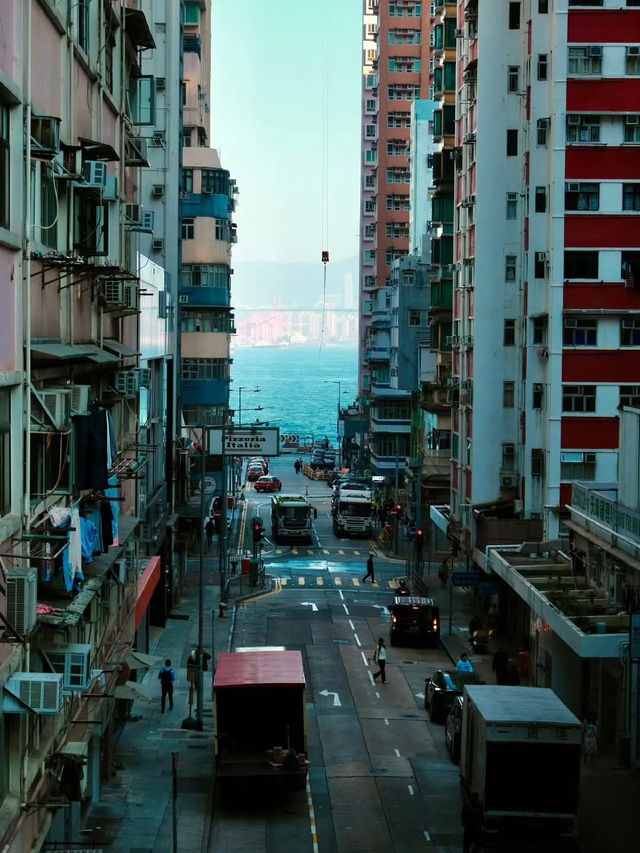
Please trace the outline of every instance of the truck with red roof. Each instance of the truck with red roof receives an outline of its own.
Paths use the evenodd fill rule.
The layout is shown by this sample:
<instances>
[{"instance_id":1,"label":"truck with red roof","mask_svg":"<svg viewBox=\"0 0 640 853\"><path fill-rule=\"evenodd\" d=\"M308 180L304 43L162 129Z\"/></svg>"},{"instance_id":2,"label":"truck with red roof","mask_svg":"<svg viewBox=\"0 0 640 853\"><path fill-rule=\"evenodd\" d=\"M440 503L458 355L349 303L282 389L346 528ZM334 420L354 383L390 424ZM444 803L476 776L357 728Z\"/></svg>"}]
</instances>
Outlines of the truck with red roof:
<instances>
[{"instance_id":1,"label":"truck with red roof","mask_svg":"<svg viewBox=\"0 0 640 853\"><path fill-rule=\"evenodd\" d=\"M227 795L236 789L241 795L248 785L271 787L275 783L283 786L304 787L309 764L307 760L306 685L301 653L296 650L252 648L219 654L213 684L214 718L214 772L216 784Z\"/></svg>"}]
</instances>

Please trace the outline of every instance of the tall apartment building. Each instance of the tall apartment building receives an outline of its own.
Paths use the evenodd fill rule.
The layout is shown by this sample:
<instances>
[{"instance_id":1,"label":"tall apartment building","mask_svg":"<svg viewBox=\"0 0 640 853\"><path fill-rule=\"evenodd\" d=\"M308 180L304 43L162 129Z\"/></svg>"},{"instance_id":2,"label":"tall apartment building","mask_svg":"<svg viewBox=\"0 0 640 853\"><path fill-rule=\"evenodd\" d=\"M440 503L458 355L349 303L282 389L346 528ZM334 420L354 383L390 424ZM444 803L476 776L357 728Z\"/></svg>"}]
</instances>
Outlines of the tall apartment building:
<instances>
[{"instance_id":1,"label":"tall apartment building","mask_svg":"<svg viewBox=\"0 0 640 853\"><path fill-rule=\"evenodd\" d=\"M185 443L202 441L201 425L217 426L227 423L229 414L230 337L235 331L231 303L231 245L236 242L236 232L232 217L236 199L237 188L228 171L222 168L217 151L209 147L211 98L210 87L211 2L188 0L185 4L183 46L183 142L180 191L181 207L181 265L178 291L179 365L179 431ZM192 524L199 525L201 468L183 454L178 480L180 511L185 531ZM207 511L216 493L220 492L223 466L221 456L208 456L206 463L207 480L213 484L206 493Z\"/></svg>"},{"instance_id":2,"label":"tall apartment building","mask_svg":"<svg viewBox=\"0 0 640 853\"><path fill-rule=\"evenodd\" d=\"M605 1L598 4L572 2L509 2L497 13L492 4L467 0L458 4L458 114L456 119L455 238L455 281L452 367L457 399L452 415L453 441L451 513L460 526L460 542L467 554L486 541L485 515L512 518L512 531L503 525L501 536L557 537L573 479L615 480L617 464L617 406L635 401L640 372L635 314L640 303L636 280L638 252L637 113L638 50L632 43L640 25L640 10ZM471 507L486 508L472 515Z\"/></svg>"},{"instance_id":3,"label":"tall apartment building","mask_svg":"<svg viewBox=\"0 0 640 853\"><path fill-rule=\"evenodd\" d=\"M374 384L388 384L388 365L379 364L369 340L375 289L389 283L392 261L408 253L409 242L410 176L409 161L410 111L413 100L429 97L429 41L430 23L427 4L413 0L364 0L363 17L362 167L360 233L360 307L359 386L361 394L368 395Z\"/></svg>"},{"instance_id":4,"label":"tall apartment building","mask_svg":"<svg viewBox=\"0 0 640 853\"><path fill-rule=\"evenodd\" d=\"M142 73L144 53L156 49L153 24L138 1L9 0L3 4L2 23L8 36L0 44L0 433L0 847L9 850L41 849L44 840L63 842L73 837L80 821L82 800L99 797L101 780L111 772L113 734L128 713L127 657L134 640L144 649L146 608L165 582L159 555L150 547L141 547L135 535L149 467L164 466L163 451L143 442L138 407L143 398L155 414L165 391L150 348L140 340L144 330L162 339L166 334L164 283L158 285L141 321L140 310L147 293L142 285L141 237L154 229L141 192L143 170L149 167L147 147L153 78ZM163 341L158 359L168 359L170 350ZM143 368L138 354L145 350L150 362Z\"/></svg>"}]
</instances>

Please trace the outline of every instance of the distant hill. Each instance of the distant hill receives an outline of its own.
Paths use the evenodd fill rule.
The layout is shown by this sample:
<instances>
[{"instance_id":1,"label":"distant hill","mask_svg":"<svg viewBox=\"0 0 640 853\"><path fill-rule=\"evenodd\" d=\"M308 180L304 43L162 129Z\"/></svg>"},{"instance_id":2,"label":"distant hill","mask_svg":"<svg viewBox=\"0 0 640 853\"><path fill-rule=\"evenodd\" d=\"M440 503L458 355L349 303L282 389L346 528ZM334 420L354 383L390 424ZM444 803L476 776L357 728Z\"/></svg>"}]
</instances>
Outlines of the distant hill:
<instances>
[{"instance_id":1,"label":"distant hill","mask_svg":"<svg viewBox=\"0 0 640 853\"><path fill-rule=\"evenodd\" d=\"M243 262L233 263L234 273L232 280L232 302L237 309L282 306L304 309L312 309L322 300L323 288L323 265L319 260L318 263L253 263ZM327 264L327 302L337 307L356 307L358 298L358 258L347 259ZM351 274L351 305L345 305L345 277Z\"/></svg>"}]
</instances>

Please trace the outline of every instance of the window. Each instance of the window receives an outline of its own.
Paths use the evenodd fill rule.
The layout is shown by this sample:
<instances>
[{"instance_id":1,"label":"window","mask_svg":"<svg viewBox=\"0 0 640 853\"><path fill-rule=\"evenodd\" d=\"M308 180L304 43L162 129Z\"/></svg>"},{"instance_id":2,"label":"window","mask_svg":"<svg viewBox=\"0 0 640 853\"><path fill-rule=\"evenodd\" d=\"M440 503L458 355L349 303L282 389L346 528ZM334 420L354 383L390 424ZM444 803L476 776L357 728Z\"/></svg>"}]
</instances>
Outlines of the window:
<instances>
[{"instance_id":1,"label":"window","mask_svg":"<svg viewBox=\"0 0 640 853\"><path fill-rule=\"evenodd\" d=\"M364 265L373 265L375 262L375 250L364 250Z\"/></svg>"},{"instance_id":2,"label":"window","mask_svg":"<svg viewBox=\"0 0 640 853\"><path fill-rule=\"evenodd\" d=\"M424 325L424 314L426 313L417 309L410 309L408 315L408 326L420 326Z\"/></svg>"},{"instance_id":3,"label":"window","mask_svg":"<svg viewBox=\"0 0 640 853\"><path fill-rule=\"evenodd\" d=\"M565 209L575 211L597 211L599 208L599 184L595 183L573 182L567 182L565 185Z\"/></svg>"},{"instance_id":4,"label":"window","mask_svg":"<svg viewBox=\"0 0 640 853\"><path fill-rule=\"evenodd\" d=\"M509 6L508 13L509 11L508 25L510 30L519 29L520 27L520 4L519 0L516 2L509 2Z\"/></svg>"},{"instance_id":5,"label":"window","mask_svg":"<svg viewBox=\"0 0 640 853\"><path fill-rule=\"evenodd\" d=\"M541 448L532 448L531 453L531 475L535 477L544 476L544 450Z\"/></svg>"},{"instance_id":6,"label":"window","mask_svg":"<svg viewBox=\"0 0 640 853\"><path fill-rule=\"evenodd\" d=\"M11 506L11 496L10 492L11 480L11 420L10 391L3 388L0 392L0 515L4 516L10 512Z\"/></svg>"},{"instance_id":7,"label":"window","mask_svg":"<svg viewBox=\"0 0 640 853\"><path fill-rule=\"evenodd\" d=\"M546 212L546 187L542 186L537 186L535 189L535 203L534 201L535 212Z\"/></svg>"},{"instance_id":8,"label":"window","mask_svg":"<svg viewBox=\"0 0 640 853\"><path fill-rule=\"evenodd\" d=\"M545 278L548 266L548 256L546 252L536 252L534 258L534 278L539 279Z\"/></svg>"},{"instance_id":9,"label":"window","mask_svg":"<svg viewBox=\"0 0 640 853\"><path fill-rule=\"evenodd\" d=\"M147 75L133 78L131 82L131 87L129 91L129 102L131 117L134 124L139 125L152 125L155 121L155 78L151 75Z\"/></svg>"},{"instance_id":10,"label":"window","mask_svg":"<svg viewBox=\"0 0 640 853\"><path fill-rule=\"evenodd\" d=\"M365 175L364 184L365 188L375 188L375 176L373 175Z\"/></svg>"},{"instance_id":11,"label":"window","mask_svg":"<svg viewBox=\"0 0 640 853\"><path fill-rule=\"evenodd\" d=\"M620 321L620 346L640 346L640 320L628 318Z\"/></svg>"},{"instance_id":12,"label":"window","mask_svg":"<svg viewBox=\"0 0 640 853\"><path fill-rule=\"evenodd\" d=\"M623 185L623 190L622 209L625 211L640 211L640 183L628 183Z\"/></svg>"},{"instance_id":13,"label":"window","mask_svg":"<svg viewBox=\"0 0 640 853\"><path fill-rule=\"evenodd\" d=\"M628 46L626 49L626 56L625 73L629 75L636 75L640 74L640 46Z\"/></svg>"},{"instance_id":14,"label":"window","mask_svg":"<svg viewBox=\"0 0 640 853\"><path fill-rule=\"evenodd\" d=\"M547 142L547 132L549 127L550 119L548 118L542 118L537 120L536 125L536 144L539 146L546 146Z\"/></svg>"},{"instance_id":15,"label":"window","mask_svg":"<svg viewBox=\"0 0 640 853\"><path fill-rule=\"evenodd\" d=\"M543 316L541 317L534 317L532 320L532 343L535 345L545 345L547 341L547 318Z\"/></svg>"},{"instance_id":16,"label":"window","mask_svg":"<svg viewBox=\"0 0 640 853\"><path fill-rule=\"evenodd\" d=\"M198 24L200 20L200 6L198 0L186 0L184 7L184 24Z\"/></svg>"},{"instance_id":17,"label":"window","mask_svg":"<svg viewBox=\"0 0 640 853\"><path fill-rule=\"evenodd\" d=\"M596 143L600 141L600 117L592 115L567 115L567 143Z\"/></svg>"},{"instance_id":18,"label":"window","mask_svg":"<svg viewBox=\"0 0 640 853\"><path fill-rule=\"evenodd\" d=\"M515 471L515 444L502 444L502 459L501 470L504 471L511 472Z\"/></svg>"},{"instance_id":19,"label":"window","mask_svg":"<svg viewBox=\"0 0 640 853\"><path fill-rule=\"evenodd\" d=\"M518 129L507 129L506 146L506 152L507 156L517 156L518 150Z\"/></svg>"},{"instance_id":20,"label":"window","mask_svg":"<svg viewBox=\"0 0 640 853\"><path fill-rule=\"evenodd\" d=\"M503 408L513 408L514 406L515 383L512 381L503 381Z\"/></svg>"},{"instance_id":21,"label":"window","mask_svg":"<svg viewBox=\"0 0 640 853\"><path fill-rule=\"evenodd\" d=\"M598 279L598 251L565 251L564 256L564 279Z\"/></svg>"},{"instance_id":22,"label":"window","mask_svg":"<svg viewBox=\"0 0 640 853\"><path fill-rule=\"evenodd\" d=\"M566 452L561 454L561 467L560 478L565 481L580 480L594 480L596 477L596 453Z\"/></svg>"},{"instance_id":23,"label":"window","mask_svg":"<svg viewBox=\"0 0 640 853\"><path fill-rule=\"evenodd\" d=\"M182 146L186 148L191 147L192 141L192 128L185 128L183 131Z\"/></svg>"},{"instance_id":24,"label":"window","mask_svg":"<svg viewBox=\"0 0 640 853\"><path fill-rule=\"evenodd\" d=\"M640 408L640 386L628 385L621 385L619 389L620 394L619 403L620 407L625 406L632 406L636 408Z\"/></svg>"},{"instance_id":25,"label":"window","mask_svg":"<svg viewBox=\"0 0 640 853\"><path fill-rule=\"evenodd\" d=\"M548 54L539 54L537 64L537 79L540 81L546 81L548 76Z\"/></svg>"},{"instance_id":26,"label":"window","mask_svg":"<svg viewBox=\"0 0 640 853\"><path fill-rule=\"evenodd\" d=\"M516 274L517 256L511 255L507 255L505 258L505 281L510 282L516 281Z\"/></svg>"},{"instance_id":27,"label":"window","mask_svg":"<svg viewBox=\"0 0 640 853\"><path fill-rule=\"evenodd\" d=\"M640 252L634 251L623 251L621 254L621 270L620 277L624 280L626 289L638 289L640 286Z\"/></svg>"},{"instance_id":28,"label":"window","mask_svg":"<svg viewBox=\"0 0 640 853\"><path fill-rule=\"evenodd\" d=\"M375 138L376 134L376 124L367 124L365 127L365 136L370 139Z\"/></svg>"},{"instance_id":29,"label":"window","mask_svg":"<svg viewBox=\"0 0 640 853\"><path fill-rule=\"evenodd\" d=\"M0 227L9 228L10 177L10 146L9 142L10 114L9 107L0 103Z\"/></svg>"},{"instance_id":30,"label":"window","mask_svg":"<svg viewBox=\"0 0 640 853\"><path fill-rule=\"evenodd\" d=\"M538 0L538 14L547 14L549 10L549 0Z\"/></svg>"},{"instance_id":31,"label":"window","mask_svg":"<svg viewBox=\"0 0 640 853\"><path fill-rule=\"evenodd\" d=\"M515 319L506 319L504 323L503 342L504 346L515 346Z\"/></svg>"},{"instance_id":32,"label":"window","mask_svg":"<svg viewBox=\"0 0 640 853\"><path fill-rule=\"evenodd\" d=\"M191 310L182 309L180 312L180 327L182 332L220 332L233 333L234 327L233 317L225 311L207 311L203 309Z\"/></svg>"},{"instance_id":33,"label":"window","mask_svg":"<svg viewBox=\"0 0 640 853\"><path fill-rule=\"evenodd\" d=\"M534 383L532 387L532 409L542 409L544 400L544 385L541 383Z\"/></svg>"},{"instance_id":34,"label":"window","mask_svg":"<svg viewBox=\"0 0 640 853\"><path fill-rule=\"evenodd\" d=\"M77 36L78 44L87 55L89 51L90 11L90 0L77 0L76 9L77 7Z\"/></svg>"},{"instance_id":35,"label":"window","mask_svg":"<svg viewBox=\"0 0 640 853\"><path fill-rule=\"evenodd\" d=\"M506 193L506 220L515 220L517 217L517 193L513 192Z\"/></svg>"},{"instance_id":36,"label":"window","mask_svg":"<svg viewBox=\"0 0 640 853\"><path fill-rule=\"evenodd\" d=\"M625 124L624 131L624 142L636 143L640 142L640 116L636 114L637 115L627 115L624 119Z\"/></svg>"},{"instance_id":37,"label":"window","mask_svg":"<svg viewBox=\"0 0 640 853\"><path fill-rule=\"evenodd\" d=\"M513 93L517 93L519 90L519 66L508 66L508 92Z\"/></svg>"},{"instance_id":38,"label":"window","mask_svg":"<svg viewBox=\"0 0 640 853\"><path fill-rule=\"evenodd\" d=\"M365 107L367 112L374 112L376 108L376 100L374 99L367 99L366 102L366 107Z\"/></svg>"},{"instance_id":39,"label":"window","mask_svg":"<svg viewBox=\"0 0 640 853\"><path fill-rule=\"evenodd\" d=\"M229 359L195 359L183 358L181 361L181 373L182 379L194 379L198 380L225 379L229 379Z\"/></svg>"},{"instance_id":40,"label":"window","mask_svg":"<svg viewBox=\"0 0 640 853\"><path fill-rule=\"evenodd\" d=\"M563 346L597 346L597 320L593 319L585 319L581 317L565 317L563 324Z\"/></svg>"},{"instance_id":41,"label":"window","mask_svg":"<svg viewBox=\"0 0 640 853\"><path fill-rule=\"evenodd\" d=\"M375 149L369 149L365 151L365 162L368 164L375 164L377 161L377 153Z\"/></svg>"},{"instance_id":42,"label":"window","mask_svg":"<svg viewBox=\"0 0 640 853\"><path fill-rule=\"evenodd\" d=\"M217 287L228 288L230 283L230 271L228 266L221 264L216 265L185 265L181 268L180 275L180 287Z\"/></svg>"},{"instance_id":43,"label":"window","mask_svg":"<svg viewBox=\"0 0 640 853\"><path fill-rule=\"evenodd\" d=\"M228 242L230 238L229 220L220 218L215 219L214 231L215 239L220 241L224 241Z\"/></svg>"},{"instance_id":44,"label":"window","mask_svg":"<svg viewBox=\"0 0 640 853\"><path fill-rule=\"evenodd\" d=\"M601 74L602 70L602 46L593 46L575 47L570 47L568 57L568 74L576 76Z\"/></svg>"},{"instance_id":45,"label":"window","mask_svg":"<svg viewBox=\"0 0 640 853\"><path fill-rule=\"evenodd\" d=\"M105 83L109 91L113 92L114 80L113 73L114 50L116 43L115 38L107 32L105 36L104 55ZM109 31L112 25L107 24Z\"/></svg>"},{"instance_id":46,"label":"window","mask_svg":"<svg viewBox=\"0 0 640 853\"><path fill-rule=\"evenodd\" d=\"M53 249L57 249L57 235L58 203L52 168L43 162L41 166L40 205L40 219L39 238L42 243Z\"/></svg>"},{"instance_id":47,"label":"window","mask_svg":"<svg viewBox=\"0 0 640 853\"><path fill-rule=\"evenodd\" d=\"M565 412L596 412L596 385L565 385L563 388L563 395L562 410Z\"/></svg>"},{"instance_id":48,"label":"window","mask_svg":"<svg viewBox=\"0 0 640 853\"><path fill-rule=\"evenodd\" d=\"M194 239L194 218L182 218L181 235L182 240L189 240Z\"/></svg>"},{"instance_id":49,"label":"window","mask_svg":"<svg viewBox=\"0 0 640 853\"><path fill-rule=\"evenodd\" d=\"M184 193L193 193L193 169L189 168L183 168L181 174L180 192Z\"/></svg>"}]
</instances>

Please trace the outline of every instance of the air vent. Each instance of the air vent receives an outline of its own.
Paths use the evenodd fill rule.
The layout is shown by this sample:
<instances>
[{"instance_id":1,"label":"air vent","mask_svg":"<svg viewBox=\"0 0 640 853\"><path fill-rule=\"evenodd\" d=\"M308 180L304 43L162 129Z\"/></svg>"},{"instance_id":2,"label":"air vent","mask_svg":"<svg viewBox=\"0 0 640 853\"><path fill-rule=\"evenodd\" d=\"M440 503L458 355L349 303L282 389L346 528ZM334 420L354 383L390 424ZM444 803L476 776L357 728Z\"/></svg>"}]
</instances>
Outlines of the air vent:
<instances>
[{"instance_id":1,"label":"air vent","mask_svg":"<svg viewBox=\"0 0 640 853\"><path fill-rule=\"evenodd\" d=\"M58 714L62 708L62 688L63 676L59 674L18 672L8 679L4 689L2 710L7 713L27 714L31 712L38 714Z\"/></svg>"},{"instance_id":2,"label":"air vent","mask_svg":"<svg viewBox=\"0 0 640 853\"><path fill-rule=\"evenodd\" d=\"M13 628L21 634L29 634L36 624L37 590L37 569L32 567L14 569L6 575L6 609L7 618Z\"/></svg>"}]
</instances>

